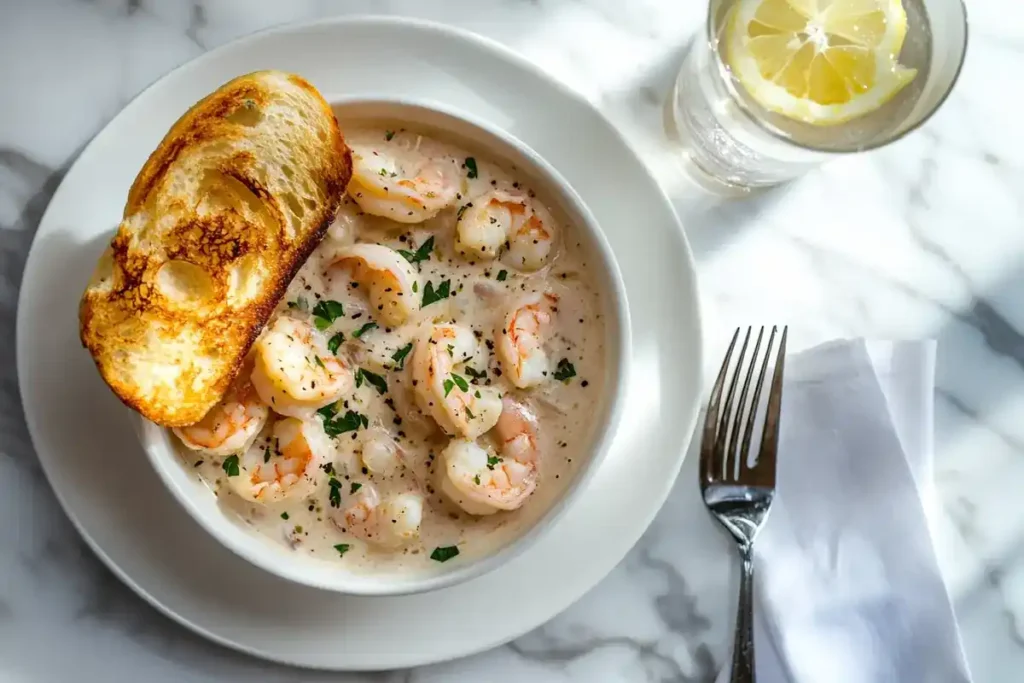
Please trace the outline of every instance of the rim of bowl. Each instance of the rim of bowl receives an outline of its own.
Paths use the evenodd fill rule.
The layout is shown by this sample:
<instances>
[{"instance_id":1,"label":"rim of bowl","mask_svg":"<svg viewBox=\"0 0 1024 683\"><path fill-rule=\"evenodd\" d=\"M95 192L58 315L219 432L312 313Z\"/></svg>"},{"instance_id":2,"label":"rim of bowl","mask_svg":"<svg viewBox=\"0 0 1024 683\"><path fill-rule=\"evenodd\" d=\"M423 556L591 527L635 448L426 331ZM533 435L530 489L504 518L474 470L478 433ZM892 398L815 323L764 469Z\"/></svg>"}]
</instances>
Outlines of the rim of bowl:
<instances>
[{"instance_id":1,"label":"rim of bowl","mask_svg":"<svg viewBox=\"0 0 1024 683\"><path fill-rule=\"evenodd\" d=\"M572 186L550 163L512 134L453 107L424 99L376 97L325 97L335 114L347 108L390 108L395 112L377 117L353 116L355 120L401 120L410 125L438 129L456 139L480 144L459 131L420 121L415 115L447 119L453 124L474 129L479 137L489 138L523 158L526 164L519 164L544 183L542 193L555 201L560 212L574 222L573 229L587 233L590 248L600 257L602 280L599 297L616 323L606 333L605 342L610 348L611 372L606 376L604 423L592 431L589 456L571 483L541 516L520 534L493 551L447 569L439 564L436 572L409 571L409 579L373 581L373 571L340 571L330 561L291 554L244 528L225 511L217 507L217 520L211 519L194 498L197 485L173 443L170 430L136 415L137 434L150 462L162 482L183 509L212 537L245 561L286 580L319 589L359 596L396 596L437 590L477 578L516 558L554 527L588 484L606 456L621 419L625 387L631 364L631 324L623 277L608 241L596 218ZM216 505L215 493L203 485L203 493ZM318 564L331 569L329 581L325 571L310 571ZM507 155L497 158L498 163L513 162Z\"/></svg>"}]
</instances>

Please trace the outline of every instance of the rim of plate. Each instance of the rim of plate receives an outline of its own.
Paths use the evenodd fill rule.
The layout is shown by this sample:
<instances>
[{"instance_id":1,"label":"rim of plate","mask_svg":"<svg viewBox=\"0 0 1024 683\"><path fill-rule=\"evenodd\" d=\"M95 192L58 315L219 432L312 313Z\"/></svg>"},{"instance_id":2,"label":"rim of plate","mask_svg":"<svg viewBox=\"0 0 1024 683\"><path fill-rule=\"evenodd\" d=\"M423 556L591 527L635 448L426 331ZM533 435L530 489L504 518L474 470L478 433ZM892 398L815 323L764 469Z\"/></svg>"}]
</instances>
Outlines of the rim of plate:
<instances>
[{"instance_id":1,"label":"rim of plate","mask_svg":"<svg viewBox=\"0 0 1024 683\"><path fill-rule=\"evenodd\" d=\"M409 572L407 580L396 582L373 581L370 575L349 571L305 554L285 554L262 538L246 532L216 502L216 498L205 485L197 484L174 445L168 445L170 430L137 416L139 439L153 468L179 504L205 531L241 558L280 578L320 589L352 595L375 596L401 595L443 589L491 571L527 550L556 526L573 503L581 496L609 450L622 414L623 388L629 376L631 351L629 307L620 269L601 226L584 201L562 174L527 144L510 133L448 105L416 98L350 98L330 99L332 110L381 107L402 111L391 118L401 120L408 114L408 125L428 130L436 125L419 121L414 117L448 119L515 151L535 172L542 184L536 187L539 193L556 199L562 213L574 215L572 231L586 235L600 262L606 317L614 318L614 328L607 330L608 354L606 361L614 370L608 377L605 400L601 410L604 423L592 432L586 453L586 462L558 498L525 530L492 551L453 567L444 566L437 571ZM469 138L469 134L447 132L451 136ZM499 162L520 163L512 159L499 158Z\"/></svg>"},{"instance_id":2,"label":"rim of plate","mask_svg":"<svg viewBox=\"0 0 1024 683\"><path fill-rule=\"evenodd\" d=\"M701 388L702 342L702 319L694 259L679 218L669 198L642 159L607 117L577 92L510 47L468 30L429 20L407 17L368 15L340 16L272 27L242 37L207 52L173 69L140 92L90 140L69 170L42 217L28 254L19 293L16 326L16 361L27 426L35 449L39 443L47 443L26 383L29 352L34 342L26 337L27 318L25 302L38 286L29 286L29 276L37 269L43 228L53 220L54 207L63 200L76 167L92 159L123 124L129 112L156 93L175 75L224 58L233 52L257 46L262 41L315 29L412 30L450 41L460 42L495 58L550 89L559 98L587 110L632 163L671 218L684 262L680 271L690 294L688 302L693 341L686 370L692 371L693 397L683 414L671 416L673 431L681 433L677 452L658 480L659 488L644 495L651 504L635 521L627 543L617 546L612 556L604 558L599 573L564 590L557 600L546 600L544 616L533 615L529 623L518 623L515 628L487 629L485 633L462 632L465 641L472 635L478 637L471 645L464 642L448 651L413 654L369 654L356 661L327 661L321 652L316 659L296 657L293 652L270 653L218 632L223 624L200 625L162 601L143 586L109 554L69 506L67 493L54 486L56 464L47 465L43 456L38 459L61 506L80 535L101 561L128 587L162 613L188 629L216 643L261 658L307 668L333 670L371 670L422 665L475 654L521 636L563 611L606 576L637 542L667 498L683 462L699 409ZM477 582L499 573L501 569L451 588L411 597L436 596ZM251 71L259 68L259 57L248 56ZM351 600L364 600L333 594L323 594ZM249 566L225 549L226 554ZM331 99L336 99L333 93L325 93Z\"/></svg>"}]
</instances>

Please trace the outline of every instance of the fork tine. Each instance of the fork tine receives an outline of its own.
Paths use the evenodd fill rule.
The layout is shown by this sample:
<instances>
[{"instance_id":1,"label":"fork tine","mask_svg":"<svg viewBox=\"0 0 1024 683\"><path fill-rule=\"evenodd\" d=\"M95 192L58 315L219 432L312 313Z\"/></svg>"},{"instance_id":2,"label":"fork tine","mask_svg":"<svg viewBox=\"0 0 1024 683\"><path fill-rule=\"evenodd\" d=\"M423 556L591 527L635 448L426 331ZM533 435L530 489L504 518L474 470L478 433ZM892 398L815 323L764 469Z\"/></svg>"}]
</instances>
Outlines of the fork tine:
<instances>
[{"instance_id":1,"label":"fork tine","mask_svg":"<svg viewBox=\"0 0 1024 683\"><path fill-rule=\"evenodd\" d=\"M770 476L770 485L774 486L781 403L783 384L783 376L788 326L784 326L768 399L764 430L762 436L759 459L759 465L763 462L764 466L761 476L766 477Z\"/></svg>"},{"instance_id":2,"label":"fork tine","mask_svg":"<svg viewBox=\"0 0 1024 683\"><path fill-rule=\"evenodd\" d=\"M750 410L744 433L741 449L743 453L743 460L746 461L752 437L753 429L756 422L761 393L770 359L775 336L777 331L777 327L773 326L762 363L754 393ZM757 462L760 463L761 454Z\"/></svg>"},{"instance_id":3,"label":"fork tine","mask_svg":"<svg viewBox=\"0 0 1024 683\"><path fill-rule=\"evenodd\" d=\"M758 353L762 340L765 328L761 326L751 357L749 367L746 374L735 413L732 427L729 431L728 444L726 449L727 457L735 455L741 431L741 427L745 411L747 395L755 368L757 363ZM734 479L738 479L740 472L746 463L749 442L749 438L744 438L741 449L737 456L734 467L730 469ZM748 413L756 409L757 396L755 392L755 399L754 406L746 411ZM742 371L742 365L738 365L736 372L737 377ZM755 390L759 389L759 385Z\"/></svg>"},{"instance_id":4,"label":"fork tine","mask_svg":"<svg viewBox=\"0 0 1024 683\"><path fill-rule=\"evenodd\" d=\"M731 341L711 393L706 414L701 448L700 475L701 482L712 482L712 467L715 453L716 435L719 420L718 419L719 405L729 366L729 362L741 328L737 328Z\"/></svg>"},{"instance_id":5,"label":"fork tine","mask_svg":"<svg viewBox=\"0 0 1024 683\"><path fill-rule=\"evenodd\" d=\"M748 327L736 364L736 369L731 380L723 411L721 415L715 442L715 450L721 458L721 472L723 480L729 480L728 464L732 453L727 448L728 425L732 410L735 393L742 370L745 355L749 342L752 328ZM716 470L718 465L716 462Z\"/></svg>"}]
</instances>

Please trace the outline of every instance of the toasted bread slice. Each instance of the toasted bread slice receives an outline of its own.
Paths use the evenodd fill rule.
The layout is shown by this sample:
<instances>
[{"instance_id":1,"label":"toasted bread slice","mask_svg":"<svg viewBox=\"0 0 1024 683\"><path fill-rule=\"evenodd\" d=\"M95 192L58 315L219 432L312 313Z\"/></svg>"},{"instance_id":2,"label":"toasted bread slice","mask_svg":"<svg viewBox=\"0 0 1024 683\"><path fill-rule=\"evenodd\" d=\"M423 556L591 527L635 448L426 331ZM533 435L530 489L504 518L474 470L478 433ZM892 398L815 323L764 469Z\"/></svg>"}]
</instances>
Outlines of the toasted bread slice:
<instances>
[{"instance_id":1,"label":"toasted bread slice","mask_svg":"<svg viewBox=\"0 0 1024 683\"><path fill-rule=\"evenodd\" d=\"M351 174L351 157L332 111L314 87L297 75L265 70L234 79L191 107L173 126L141 170L131 188L121 224L86 289L80 304L80 338L93 356L103 378L123 402L157 424L179 427L197 422L220 400L295 273L321 240L338 207Z\"/></svg>"}]
</instances>

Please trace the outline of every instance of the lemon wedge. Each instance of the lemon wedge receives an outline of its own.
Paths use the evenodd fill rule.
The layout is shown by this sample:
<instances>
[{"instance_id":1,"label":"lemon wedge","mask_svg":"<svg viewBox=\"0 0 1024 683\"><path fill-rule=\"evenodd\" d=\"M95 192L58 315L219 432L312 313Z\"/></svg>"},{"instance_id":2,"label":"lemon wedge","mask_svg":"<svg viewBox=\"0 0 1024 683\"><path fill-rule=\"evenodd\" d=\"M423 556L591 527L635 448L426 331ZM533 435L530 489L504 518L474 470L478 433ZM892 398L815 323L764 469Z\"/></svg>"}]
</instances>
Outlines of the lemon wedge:
<instances>
[{"instance_id":1,"label":"lemon wedge","mask_svg":"<svg viewBox=\"0 0 1024 683\"><path fill-rule=\"evenodd\" d=\"M739 0L724 33L725 62L752 98L765 108L791 119L822 126L836 125L875 111L891 99L916 76L917 71L900 65L897 60L907 32L907 16L900 0Z\"/></svg>"}]
</instances>

